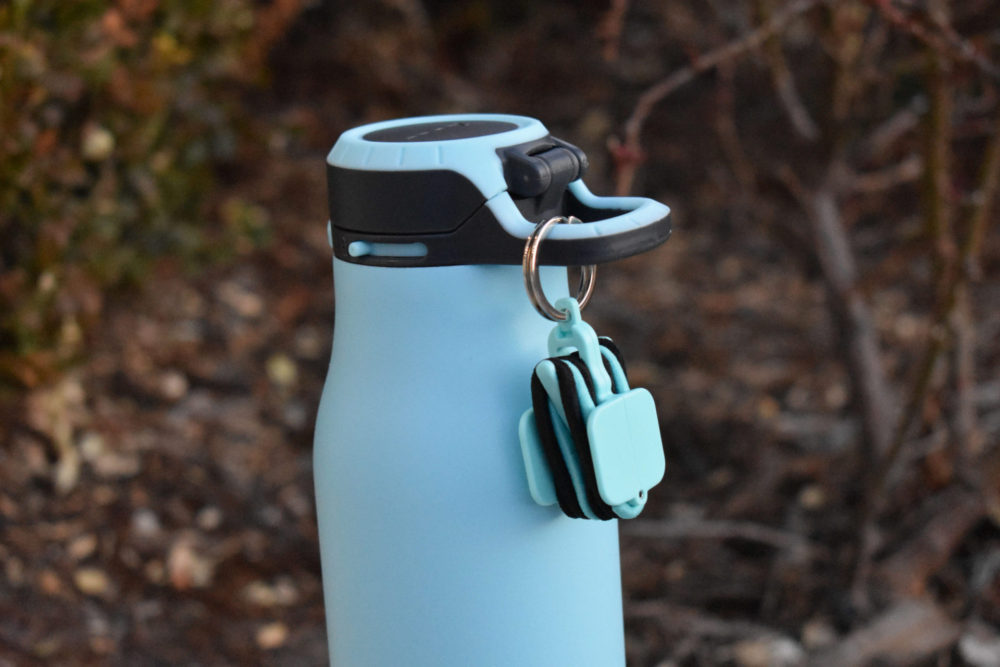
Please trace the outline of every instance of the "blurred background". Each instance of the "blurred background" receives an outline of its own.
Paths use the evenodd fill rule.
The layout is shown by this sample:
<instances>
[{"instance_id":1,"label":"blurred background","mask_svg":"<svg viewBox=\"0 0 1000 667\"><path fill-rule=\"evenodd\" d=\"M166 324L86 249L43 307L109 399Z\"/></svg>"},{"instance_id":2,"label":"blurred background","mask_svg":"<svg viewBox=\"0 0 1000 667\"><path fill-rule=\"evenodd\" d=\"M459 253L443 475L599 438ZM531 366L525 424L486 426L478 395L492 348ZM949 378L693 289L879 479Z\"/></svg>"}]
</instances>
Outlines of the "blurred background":
<instances>
[{"instance_id":1,"label":"blurred background","mask_svg":"<svg viewBox=\"0 0 1000 667\"><path fill-rule=\"evenodd\" d=\"M343 130L365 122L419 114L478 111L529 114L588 153L594 192L649 195L674 207L674 236L658 250L603 268L587 320L622 346L634 385L649 387L658 402L669 470L640 519L621 525L629 665L1000 665L1000 242L995 201L1000 173L1000 10L988 0L604 0L600 1L282 0L7 0L0 13L0 664L324 664L327 659L311 469L312 425L330 349L333 310L323 157Z\"/></svg>"}]
</instances>

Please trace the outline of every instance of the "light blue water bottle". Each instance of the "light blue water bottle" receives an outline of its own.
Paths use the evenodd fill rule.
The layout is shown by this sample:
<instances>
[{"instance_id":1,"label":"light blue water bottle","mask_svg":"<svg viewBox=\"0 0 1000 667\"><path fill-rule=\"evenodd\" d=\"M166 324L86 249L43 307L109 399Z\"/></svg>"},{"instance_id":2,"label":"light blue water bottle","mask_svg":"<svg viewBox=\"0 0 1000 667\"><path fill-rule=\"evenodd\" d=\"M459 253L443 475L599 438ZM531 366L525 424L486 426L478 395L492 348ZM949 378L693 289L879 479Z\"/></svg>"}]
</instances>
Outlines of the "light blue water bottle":
<instances>
[{"instance_id":1,"label":"light blue water bottle","mask_svg":"<svg viewBox=\"0 0 1000 667\"><path fill-rule=\"evenodd\" d=\"M533 366L544 357L551 323L539 316L525 294L521 263L525 243L538 223L553 216L577 216L584 224L556 225L540 247L541 285L552 298L568 294L566 266L606 262L653 248L670 236L669 208L648 199L595 197L580 180L588 164L581 150L552 137L537 119L504 115L461 115L405 119L363 126L343 133L328 157L336 313L332 358L317 419L314 461L323 576L331 663L340 667L599 666L625 665L617 522L573 519L531 500L518 438L518 420L531 402L528 380Z\"/></svg>"}]
</instances>

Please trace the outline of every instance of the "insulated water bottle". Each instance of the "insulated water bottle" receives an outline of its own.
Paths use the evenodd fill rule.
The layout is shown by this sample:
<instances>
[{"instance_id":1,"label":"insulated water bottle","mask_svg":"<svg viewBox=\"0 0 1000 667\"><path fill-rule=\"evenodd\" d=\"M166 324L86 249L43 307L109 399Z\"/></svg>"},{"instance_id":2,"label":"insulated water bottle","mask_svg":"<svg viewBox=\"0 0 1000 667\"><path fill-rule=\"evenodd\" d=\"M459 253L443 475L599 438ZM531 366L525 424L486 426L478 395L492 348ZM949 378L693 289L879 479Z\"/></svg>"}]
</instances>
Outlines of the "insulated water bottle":
<instances>
[{"instance_id":1,"label":"insulated water bottle","mask_svg":"<svg viewBox=\"0 0 1000 667\"><path fill-rule=\"evenodd\" d=\"M544 357L551 323L539 316L525 294L521 263L525 243L538 223L553 216L577 216L582 224L557 225L540 245L540 280L550 299L567 295L567 266L606 262L653 248L670 236L669 208L646 198L595 197L581 181L588 163L581 150L552 136L538 120L519 116L474 114L415 118L377 123L349 130L340 137L327 158L336 317L332 356L316 423L314 463L324 591L331 663L341 667L588 666L625 665L617 522L573 519L531 500L518 438L518 420L531 403L529 381L534 364Z\"/></svg>"}]
</instances>

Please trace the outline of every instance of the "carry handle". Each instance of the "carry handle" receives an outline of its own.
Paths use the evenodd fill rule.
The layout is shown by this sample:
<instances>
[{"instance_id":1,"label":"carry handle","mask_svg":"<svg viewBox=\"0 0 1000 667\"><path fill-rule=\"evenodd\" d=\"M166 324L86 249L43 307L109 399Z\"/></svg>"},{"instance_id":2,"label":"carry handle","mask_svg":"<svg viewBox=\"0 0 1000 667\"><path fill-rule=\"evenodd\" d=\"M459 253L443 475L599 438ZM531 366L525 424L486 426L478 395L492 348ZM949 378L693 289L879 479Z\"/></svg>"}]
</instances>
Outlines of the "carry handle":
<instances>
[{"instance_id":1,"label":"carry handle","mask_svg":"<svg viewBox=\"0 0 1000 667\"><path fill-rule=\"evenodd\" d=\"M607 263L653 249L667 240L671 233L670 208L646 197L606 197L594 195L579 178L567 185L561 205L553 215L577 218L582 224L556 226L547 237L539 256L539 265L573 266ZM544 216L526 214L524 202L505 192L490 199L486 207L508 236L522 240L528 239L540 221L545 220Z\"/></svg>"}]
</instances>

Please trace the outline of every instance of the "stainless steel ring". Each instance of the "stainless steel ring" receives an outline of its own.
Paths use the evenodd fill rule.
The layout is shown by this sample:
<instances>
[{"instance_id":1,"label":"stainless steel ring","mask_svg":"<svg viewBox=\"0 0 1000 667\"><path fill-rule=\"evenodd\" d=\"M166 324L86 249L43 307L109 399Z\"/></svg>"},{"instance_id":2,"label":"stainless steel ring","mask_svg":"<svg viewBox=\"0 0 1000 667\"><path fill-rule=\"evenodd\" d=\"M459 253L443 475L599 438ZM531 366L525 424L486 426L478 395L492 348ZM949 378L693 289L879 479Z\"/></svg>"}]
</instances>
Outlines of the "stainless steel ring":
<instances>
[{"instance_id":1,"label":"stainless steel ring","mask_svg":"<svg viewBox=\"0 0 1000 667\"><path fill-rule=\"evenodd\" d=\"M541 315L553 321L564 321L567 317L566 312L553 307L544 294L538 270L538 257L541 241L552 226L561 223L572 224L582 222L573 216L567 217L557 216L538 224L527 240L522 263L525 286L531 303ZM596 265L580 266L581 272L576 298L582 311L593 294L596 277Z\"/></svg>"}]
</instances>

